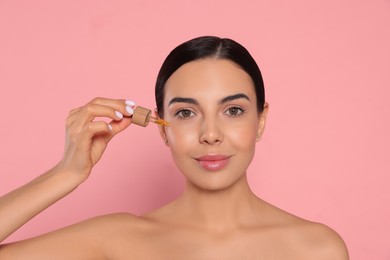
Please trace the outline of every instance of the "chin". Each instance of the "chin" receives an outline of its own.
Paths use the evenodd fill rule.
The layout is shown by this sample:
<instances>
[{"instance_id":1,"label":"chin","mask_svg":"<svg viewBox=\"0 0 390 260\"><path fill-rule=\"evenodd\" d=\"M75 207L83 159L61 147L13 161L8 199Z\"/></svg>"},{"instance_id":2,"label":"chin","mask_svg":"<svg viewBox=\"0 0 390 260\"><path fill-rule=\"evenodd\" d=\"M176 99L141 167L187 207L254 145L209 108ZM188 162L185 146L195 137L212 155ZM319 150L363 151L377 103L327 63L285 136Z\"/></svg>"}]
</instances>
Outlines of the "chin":
<instances>
[{"instance_id":1,"label":"chin","mask_svg":"<svg viewBox=\"0 0 390 260\"><path fill-rule=\"evenodd\" d=\"M209 176L196 176L198 177L188 176L186 177L187 181L188 182L190 187L194 187L198 190L211 191L209 192L216 191L221 191L226 190L237 184L241 182L245 179L245 174L240 176L236 176L236 178L232 178L232 174L231 177L227 179L227 174L221 173L209 173Z\"/></svg>"}]
</instances>

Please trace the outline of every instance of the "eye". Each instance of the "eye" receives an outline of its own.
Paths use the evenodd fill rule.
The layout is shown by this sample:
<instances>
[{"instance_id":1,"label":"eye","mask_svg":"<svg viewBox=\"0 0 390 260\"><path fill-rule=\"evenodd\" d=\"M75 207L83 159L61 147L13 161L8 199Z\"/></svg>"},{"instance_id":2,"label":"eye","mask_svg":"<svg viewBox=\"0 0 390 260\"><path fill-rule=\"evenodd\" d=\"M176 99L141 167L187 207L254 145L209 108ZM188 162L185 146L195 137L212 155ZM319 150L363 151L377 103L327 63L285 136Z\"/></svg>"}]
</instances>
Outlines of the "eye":
<instances>
[{"instance_id":1,"label":"eye","mask_svg":"<svg viewBox=\"0 0 390 260\"><path fill-rule=\"evenodd\" d=\"M242 108L238 107L231 107L227 109L225 113L226 114L230 116L235 117L241 116L244 112L244 110Z\"/></svg>"},{"instance_id":2,"label":"eye","mask_svg":"<svg viewBox=\"0 0 390 260\"><path fill-rule=\"evenodd\" d=\"M188 109L182 109L178 111L177 111L175 115L177 117L180 119L186 119L194 116L195 114L195 113Z\"/></svg>"}]
</instances>

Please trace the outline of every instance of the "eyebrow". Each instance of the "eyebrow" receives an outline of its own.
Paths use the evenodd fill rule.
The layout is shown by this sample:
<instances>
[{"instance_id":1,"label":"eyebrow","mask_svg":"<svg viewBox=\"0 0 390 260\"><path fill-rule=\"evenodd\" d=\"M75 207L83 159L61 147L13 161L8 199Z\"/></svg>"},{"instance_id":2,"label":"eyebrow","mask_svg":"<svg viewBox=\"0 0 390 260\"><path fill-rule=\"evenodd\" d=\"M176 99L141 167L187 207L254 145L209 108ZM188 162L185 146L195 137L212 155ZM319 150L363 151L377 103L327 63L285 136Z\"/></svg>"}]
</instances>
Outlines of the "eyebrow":
<instances>
[{"instance_id":1,"label":"eyebrow","mask_svg":"<svg viewBox=\"0 0 390 260\"><path fill-rule=\"evenodd\" d=\"M197 105L199 104L196 100L192 98L176 97L172 99L169 102L168 106L172 105L174 103L187 103Z\"/></svg>"},{"instance_id":2,"label":"eyebrow","mask_svg":"<svg viewBox=\"0 0 390 260\"><path fill-rule=\"evenodd\" d=\"M219 104L223 104L234 100L241 99L242 99L242 98L247 100L250 101L249 97L246 95L242 93L238 93L238 94L228 96L224 98L219 101Z\"/></svg>"},{"instance_id":3,"label":"eyebrow","mask_svg":"<svg viewBox=\"0 0 390 260\"><path fill-rule=\"evenodd\" d=\"M193 98L179 97L173 97L169 102L168 106L169 106L175 103L187 103L196 105L200 105L199 104L197 100ZM219 105L221 105L228 102L239 99L245 99L249 101L250 101L250 98L246 95L242 93L237 93L239 94L236 94L225 97L218 102Z\"/></svg>"}]
</instances>

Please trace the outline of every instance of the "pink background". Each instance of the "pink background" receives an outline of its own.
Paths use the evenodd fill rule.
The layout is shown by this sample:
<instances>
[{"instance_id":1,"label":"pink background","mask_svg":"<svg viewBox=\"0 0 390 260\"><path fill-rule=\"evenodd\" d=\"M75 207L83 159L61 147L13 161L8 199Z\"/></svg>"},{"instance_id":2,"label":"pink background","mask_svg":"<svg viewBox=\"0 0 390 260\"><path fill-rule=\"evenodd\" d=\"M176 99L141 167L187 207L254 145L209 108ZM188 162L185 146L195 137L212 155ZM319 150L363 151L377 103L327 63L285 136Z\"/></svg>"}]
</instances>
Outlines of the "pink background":
<instances>
[{"instance_id":1,"label":"pink background","mask_svg":"<svg viewBox=\"0 0 390 260\"><path fill-rule=\"evenodd\" d=\"M69 110L85 103L96 96L133 99L143 106L154 108L154 82L161 63L170 50L181 42L200 35L216 35L235 39L247 47L261 66L266 85L266 96L271 108L266 132L248 174L251 185L256 194L268 201L299 216L326 224L337 230L346 241L352 259L390 259L390 190L390 0L348 1L344 0L318 1L305 0L289 1L185 1L181 0L149 1L22 1L0 0L0 106L1 110L0 195L23 184L54 165L62 156L64 141L64 121ZM173 163L154 126L144 128L133 126L113 141L90 179L70 195L41 214L9 238L8 241L29 237L100 214L123 211L139 214L155 208L175 198L183 190L183 180Z\"/></svg>"}]
</instances>

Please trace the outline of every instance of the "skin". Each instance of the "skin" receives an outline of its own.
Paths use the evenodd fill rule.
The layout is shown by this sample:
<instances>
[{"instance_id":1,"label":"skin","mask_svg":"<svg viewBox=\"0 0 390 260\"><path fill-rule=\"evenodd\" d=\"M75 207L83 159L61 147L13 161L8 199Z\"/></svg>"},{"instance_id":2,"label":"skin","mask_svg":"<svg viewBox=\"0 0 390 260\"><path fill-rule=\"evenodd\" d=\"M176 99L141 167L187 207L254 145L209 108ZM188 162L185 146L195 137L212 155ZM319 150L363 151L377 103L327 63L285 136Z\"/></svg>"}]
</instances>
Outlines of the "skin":
<instances>
[{"instance_id":1,"label":"skin","mask_svg":"<svg viewBox=\"0 0 390 260\"><path fill-rule=\"evenodd\" d=\"M254 87L250 77L241 69L229 60L205 59L188 63L179 68L167 81L164 102L164 119L171 123L169 127L160 127L161 137L168 147L177 166L186 178L186 190L179 198L161 208L140 217L125 213L97 217L38 237L0 247L0 259L200 259L348 259L348 254L344 243L337 233L326 226L301 219L277 208L260 199L251 191L245 174L255 152L255 144L259 141L264 130L268 108L266 103L262 114L257 111ZM101 157L109 141L131 124L131 119L127 117L120 119L114 114L116 110L129 117L124 100L112 100L98 98L70 113L67 122L67 141L63 158L58 165L32 182L0 199L0 239L2 240L38 213L68 194L88 178L93 167ZM227 156L227 164L217 171L205 170L197 160L200 156L216 154ZM102 116L113 119L111 131L105 122L94 122L93 118ZM8 212L18 212L15 216Z\"/></svg>"}]
</instances>

